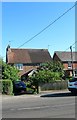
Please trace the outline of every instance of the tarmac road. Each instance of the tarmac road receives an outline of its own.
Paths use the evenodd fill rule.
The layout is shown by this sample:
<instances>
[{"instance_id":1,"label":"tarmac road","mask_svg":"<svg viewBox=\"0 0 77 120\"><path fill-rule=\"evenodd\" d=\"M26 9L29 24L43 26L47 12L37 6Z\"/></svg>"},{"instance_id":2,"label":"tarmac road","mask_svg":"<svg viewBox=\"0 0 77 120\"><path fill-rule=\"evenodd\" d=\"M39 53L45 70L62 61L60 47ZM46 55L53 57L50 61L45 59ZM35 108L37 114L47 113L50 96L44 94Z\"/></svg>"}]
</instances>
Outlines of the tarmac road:
<instances>
[{"instance_id":1,"label":"tarmac road","mask_svg":"<svg viewBox=\"0 0 77 120\"><path fill-rule=\"evenodd\" d=\"M28 95L12 96L9 97L3 96L2 101L2 118L75 118L75 96L71 94L67 91L60 91L58 92L45 92L41 94L37 95Z\"/></svg>"}]
</instances>

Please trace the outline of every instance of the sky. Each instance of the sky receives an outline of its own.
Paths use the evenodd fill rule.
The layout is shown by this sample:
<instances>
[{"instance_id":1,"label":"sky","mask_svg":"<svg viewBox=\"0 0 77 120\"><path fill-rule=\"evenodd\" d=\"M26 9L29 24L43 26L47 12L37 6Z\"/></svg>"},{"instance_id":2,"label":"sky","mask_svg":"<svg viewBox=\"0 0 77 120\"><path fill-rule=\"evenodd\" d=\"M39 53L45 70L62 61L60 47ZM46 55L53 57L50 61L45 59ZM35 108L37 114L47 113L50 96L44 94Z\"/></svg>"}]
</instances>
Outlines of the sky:
<instances>
[{"instance_id":1,"label":"sky","mask_svg":"<svg viewBox=\"0 0 77 120\"><path fill-rule=\"evenodd\" d=\"M71 10L61 18L58 20L52 25L40 34L30 41L25 44L24 44L24 43L37 34L47 26L50 24L65 12L75 4L74 2L3 2L2 5L2 55L1 55L5 61L6 52L6 48L9 43L12 49L13 48L23 48L28 49L26 48L37 49L48 49L51 55L52 58L55 51L64 51L68 48L74 43L75 43L75 8L74 8ZM23 44L25 45L21 46ZM70 50L69 48L68 50ZM74 51L74 48L73 49Z\"/></svg>"}]
</instances>

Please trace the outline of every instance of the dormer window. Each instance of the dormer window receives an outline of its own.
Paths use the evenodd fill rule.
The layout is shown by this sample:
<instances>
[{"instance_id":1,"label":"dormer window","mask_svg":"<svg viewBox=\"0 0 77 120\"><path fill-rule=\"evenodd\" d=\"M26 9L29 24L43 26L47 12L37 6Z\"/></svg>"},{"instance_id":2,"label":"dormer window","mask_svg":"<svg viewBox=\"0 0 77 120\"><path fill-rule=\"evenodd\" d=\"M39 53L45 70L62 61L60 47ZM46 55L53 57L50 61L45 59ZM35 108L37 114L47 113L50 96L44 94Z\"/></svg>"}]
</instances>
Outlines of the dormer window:
<instances>
[{"instance_id":1,"label":"dormer window","mask_svg":"<svg viewBox=\"0 0 77 120\"><path fill-rule=\"evenodd\" d=\"M20 70L23 70L23 64L17 63L19 64L15 64L16 68Z\"/></svg>"}]
</instances>

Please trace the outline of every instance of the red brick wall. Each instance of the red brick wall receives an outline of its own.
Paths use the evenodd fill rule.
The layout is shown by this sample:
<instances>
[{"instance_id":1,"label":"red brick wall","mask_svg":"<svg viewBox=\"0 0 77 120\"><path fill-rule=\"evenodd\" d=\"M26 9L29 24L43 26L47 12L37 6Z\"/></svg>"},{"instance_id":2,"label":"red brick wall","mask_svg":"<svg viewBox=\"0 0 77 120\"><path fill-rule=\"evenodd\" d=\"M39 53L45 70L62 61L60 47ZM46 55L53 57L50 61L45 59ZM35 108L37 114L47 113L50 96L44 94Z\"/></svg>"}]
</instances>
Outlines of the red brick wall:
<instances>
[{"instance_id":1,"label":"red brick wall","mask_svg":"<svg viewBox=\"0 0 77 120\"><path fill-rule=\"evenodd\" d=\"M77 63L74 64L74 65L77 70Z\"/></svg>"},{"instance_id":2,"label":"red brick wall","mask_svg":"<svg viewBox=\"0 0 77 120\"><path fill-rule=\"evenodd\" d=\"M22 69L19 73L20 76L24 74L30 70L35 69L37 69L38 66L23 66L23 71Z\"/></svg>"},{"instance_id":3,"label":"red brick wall","mask_svg":"<svg viewBox=\"0 0 77 120\"><path fill-rule=\"evenodd\" d=\"M63 63L64 69L66 69L67 71L68 67L68 63ZM77 69L77 63L73 63L73 69Z\"/></svg>"}]
</instances>

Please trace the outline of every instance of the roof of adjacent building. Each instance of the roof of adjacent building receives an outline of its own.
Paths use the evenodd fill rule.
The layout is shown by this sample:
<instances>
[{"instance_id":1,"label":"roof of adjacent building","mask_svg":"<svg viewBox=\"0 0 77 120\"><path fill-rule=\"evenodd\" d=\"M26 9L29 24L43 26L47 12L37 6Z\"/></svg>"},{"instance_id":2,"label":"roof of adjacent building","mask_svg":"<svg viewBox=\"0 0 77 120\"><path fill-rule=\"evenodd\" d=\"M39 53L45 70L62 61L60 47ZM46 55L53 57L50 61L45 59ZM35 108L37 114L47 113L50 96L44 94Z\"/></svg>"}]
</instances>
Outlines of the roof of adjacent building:
<instances>
[{"instance_id":1,"label":"roof of adjacent building","mask_svg":"<svg viewBox=\"0 0 77 120\"><path fill-rule=\"evenodd\" d=\"M66 61L71 61L71 52L58 51L55 51L53 58L53 60L56 54L57 56L60 60L65 62ZM77 52L72 52L72 55L73 61L77 61Z\"/></svg>"},{"instance_id":2,"label":"roof of adjacent building","mask_svg":"<svg viewBox=\"0 0 77 120\"><path fill-rule=\"evenodd\" d=\"M52 60L52 59L47 49L17 49L9 48L7 52L8 52L7 55L7 61L8 59L7 63L42 63L47 62Z\"/></svg>"}]
</instances>

